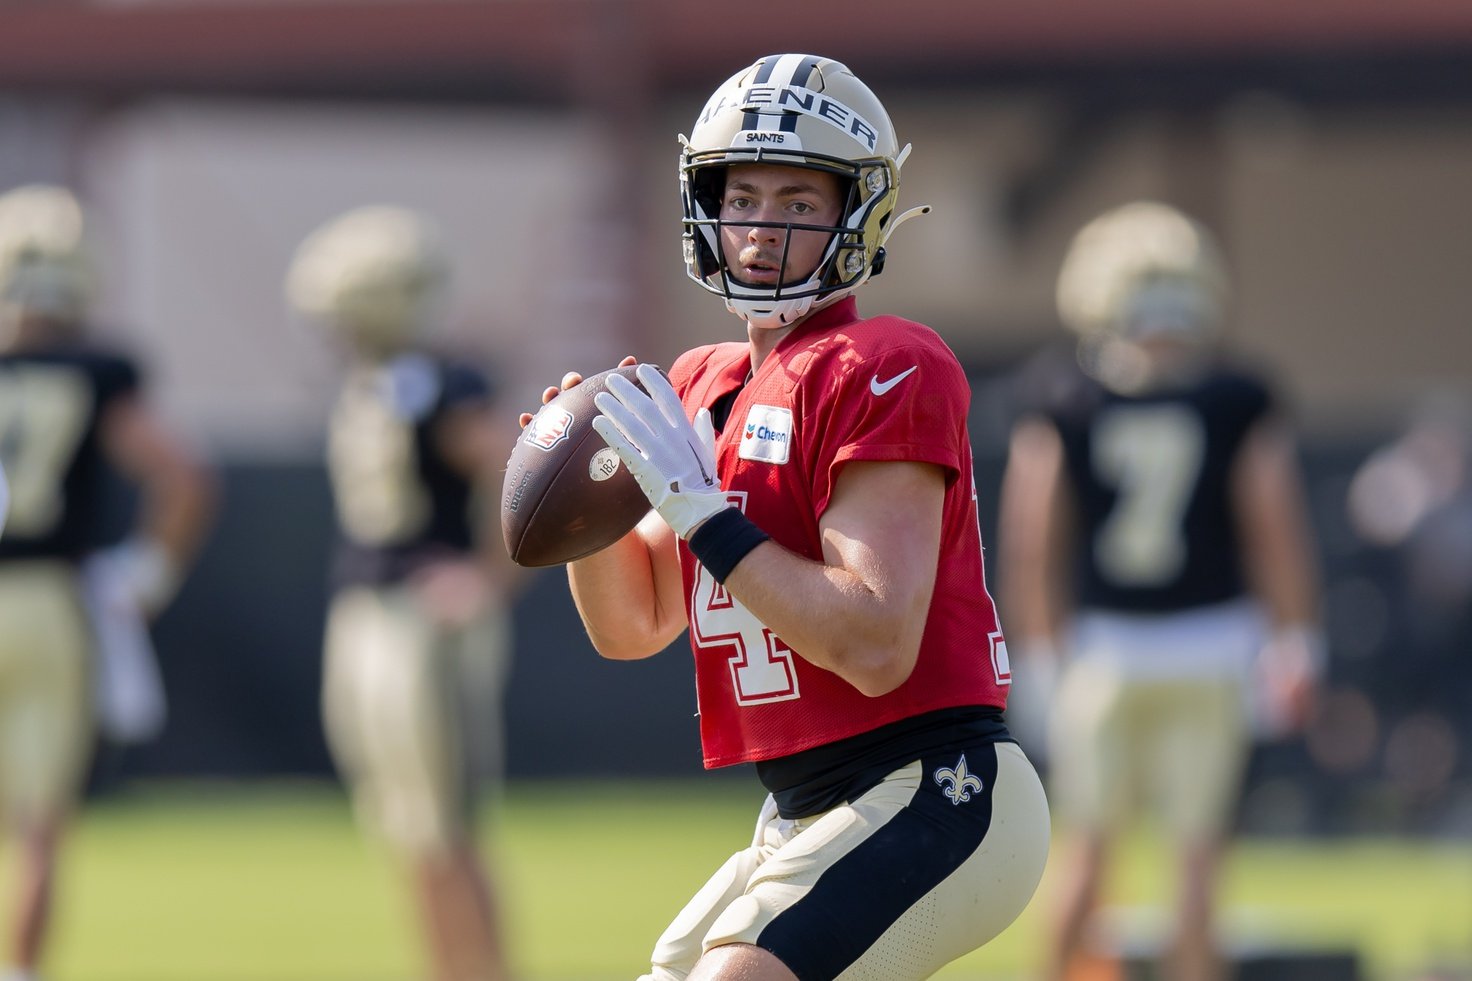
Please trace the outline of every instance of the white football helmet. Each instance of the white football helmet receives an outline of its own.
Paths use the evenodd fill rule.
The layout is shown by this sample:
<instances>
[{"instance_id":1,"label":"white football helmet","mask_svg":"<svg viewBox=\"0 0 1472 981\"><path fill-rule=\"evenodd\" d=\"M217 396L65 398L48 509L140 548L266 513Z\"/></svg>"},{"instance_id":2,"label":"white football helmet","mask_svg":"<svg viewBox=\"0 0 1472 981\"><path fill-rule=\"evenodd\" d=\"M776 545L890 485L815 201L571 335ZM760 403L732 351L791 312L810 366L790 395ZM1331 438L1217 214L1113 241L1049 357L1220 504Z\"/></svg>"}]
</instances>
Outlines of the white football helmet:
<instances>
[{"instance_id":1,"label":"white football helmet","mask_svg":"<svg viewBox=\"0 0 1472 981\"><path fill-rule=\"evenodd\" d=\"M20 186L0 196L0 311L8 319L20 316L39 316L56 322L75 323L83 319L93 294L94 279L92 260L86 239L83 211L76 197L64 187L42 184Z\"/></svg>"},{"instance_id":2,"label":"white football helmet","mask_svg":"<svg viewBox=\"0 0 1472 981\"><path fill-rule=\"evenodd\" d=\"M844 65L827 58L799 53L766 56L729 78L708 100L688 137L681 136L680 176L683 208L683 250L688 275L702 287L725 298L728 309L756 327L781 327L847 294L883 269L885 242L901 222L930 208L916 208L896 218L900 168L911 147L900 148L887 112L872 91ZM837 227L771 223L771 227L827 231L833 235L815 273L801 282L789 283L784 275L775 288L740 283L728 267L720 245L720 209L727 165L754 163L807 167L840 176L849 194Z\"/></svg>"},{"instance_id":3,"label":"white football helmet","mask_svg":"<svg viewBox=\"0 0 1472 981\"><path fill-rule=\"evenodd\" d=\"M350 345L373 352L387 352L403 347L438 316L445 298L450 265L438 230L423 214L398 206L375 205L356 208L324 224L305 239L297 249L286 278L286 297L297 311L342 332Z\"/></svg>"},{"instance_id":4,"label":"white football helmet","mask_svg":"<svg viewBox=\"0 0 1472 981\"><path fill-rule=\"evenodd\" d=\"M1109 334L1132 342L1166 333L1203 342L1213 339L1222 324L1229 286L1221 252L1209 229L1172 207L1158 202L1138 201L1115 208L1090 221L1075 236L1065 258L1057 284L1057 306L1064 322L1081 335Z\"/></svg>"}]
</instances>

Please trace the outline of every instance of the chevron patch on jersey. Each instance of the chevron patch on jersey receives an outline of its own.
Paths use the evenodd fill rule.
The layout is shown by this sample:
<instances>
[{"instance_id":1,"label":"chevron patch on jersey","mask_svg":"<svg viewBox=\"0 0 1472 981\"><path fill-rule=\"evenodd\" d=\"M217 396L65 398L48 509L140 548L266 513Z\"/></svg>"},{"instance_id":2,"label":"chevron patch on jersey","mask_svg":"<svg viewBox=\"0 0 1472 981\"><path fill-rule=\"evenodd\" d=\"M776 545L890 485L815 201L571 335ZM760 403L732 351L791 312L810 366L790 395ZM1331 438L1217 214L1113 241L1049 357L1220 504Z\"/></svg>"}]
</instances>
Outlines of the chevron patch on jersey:
<instances>
[{"instance_id":1,"label":"chevron patch on jersey","mask_svg":"<svg viewBox=\"0 0 1472 981\"><path fill-rule=\"evenodd\" d=\"M788 463L793 432L793 416L791 410L786 408L758 404L751 406L741 435L739 458L776 464Z\"/></svg>"}]
</instances>

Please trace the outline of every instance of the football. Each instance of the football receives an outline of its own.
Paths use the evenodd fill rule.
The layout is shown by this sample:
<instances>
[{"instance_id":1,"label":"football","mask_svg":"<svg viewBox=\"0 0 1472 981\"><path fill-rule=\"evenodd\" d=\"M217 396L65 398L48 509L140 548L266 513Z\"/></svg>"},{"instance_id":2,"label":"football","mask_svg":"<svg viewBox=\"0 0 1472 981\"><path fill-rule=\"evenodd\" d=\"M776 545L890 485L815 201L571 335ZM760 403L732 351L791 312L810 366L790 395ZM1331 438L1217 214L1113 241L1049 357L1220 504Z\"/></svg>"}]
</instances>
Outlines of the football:
<instances>
[{"instance_id":1,"label":"football","mask_svg":"<svg viewBox=\"0 0 1472 981\"><path fill-rule=\"evenodd\" d=\"M537 412L516 443L506 466L501 505L502 534L510 557L521 566L538 567L566 563L603 549L629 532L650 509L649 502L615 451L608 447L590 425L598 412L593 402L609 375L618 373L639 385L633 365L601 372L560 393Z\"/></svg>"}]
</instances>

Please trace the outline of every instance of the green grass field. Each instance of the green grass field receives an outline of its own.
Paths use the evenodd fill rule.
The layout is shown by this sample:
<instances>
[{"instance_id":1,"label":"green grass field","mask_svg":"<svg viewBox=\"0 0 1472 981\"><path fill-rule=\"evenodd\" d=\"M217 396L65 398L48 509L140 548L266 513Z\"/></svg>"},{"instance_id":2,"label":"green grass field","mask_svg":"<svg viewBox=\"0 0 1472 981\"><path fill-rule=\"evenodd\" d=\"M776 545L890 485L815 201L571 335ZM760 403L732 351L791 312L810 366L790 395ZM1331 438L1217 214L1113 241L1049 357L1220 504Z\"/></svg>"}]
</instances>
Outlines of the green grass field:
<instances>
[{"instance_id":1,"label":"green grass field","mask_svg":"<svg viewBox=\"0 0 1472 981\"><path fill-rule=\"evenodd\" d=\"M92 805L78 822L66 858L49 981L406 981L416 977L417 952L409 907L388 857L355 834L343 796L332 785L187 785L138 788ZM747 840L758 800L753 784L715 779L667 785L515 783L484 838L501 871L516 959L525 981L600 981L635 978L665 922L729 851ZM1245 843L1230 861L1226 900L1230 932L1244 938L1277 937L1296 944L1354 945L1363 955L1369 981L1401 981L1431 961L1472 961L1472 846L1365 840L1310 843ZM948 979L1023 980L1037 960L1041 904L1037 903L1002 938L939 975ZM1113 894L1131 909L1158 907L1165 897L1163 854L1145 839L1132 842L1123 856Z\"/></svg>"}]
</instances>

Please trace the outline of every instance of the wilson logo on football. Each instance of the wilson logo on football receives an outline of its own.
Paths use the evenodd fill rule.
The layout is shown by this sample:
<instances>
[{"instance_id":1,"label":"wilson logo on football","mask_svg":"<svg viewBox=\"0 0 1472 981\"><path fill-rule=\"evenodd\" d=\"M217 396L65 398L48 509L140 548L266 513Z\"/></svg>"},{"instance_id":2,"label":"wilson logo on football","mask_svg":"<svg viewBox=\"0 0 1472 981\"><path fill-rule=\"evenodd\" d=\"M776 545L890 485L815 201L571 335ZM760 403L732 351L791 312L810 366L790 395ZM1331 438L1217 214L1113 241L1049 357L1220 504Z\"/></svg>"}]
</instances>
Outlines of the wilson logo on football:
<instances>
[{"instance_id":1,"label":"wilson logo on football","mask_svg":"<svg viewBox=\"0 0 1472 981\"><path fill-rule=\"evenodd\" d=\"M565 410L548 407L538 413L528 425L524 439L528 443L545 451L549 450L567 438L574 419L573 415Z\"/></svg>"}]
</instances>

